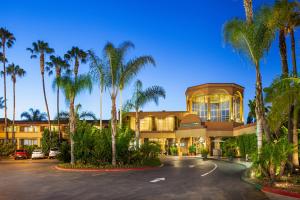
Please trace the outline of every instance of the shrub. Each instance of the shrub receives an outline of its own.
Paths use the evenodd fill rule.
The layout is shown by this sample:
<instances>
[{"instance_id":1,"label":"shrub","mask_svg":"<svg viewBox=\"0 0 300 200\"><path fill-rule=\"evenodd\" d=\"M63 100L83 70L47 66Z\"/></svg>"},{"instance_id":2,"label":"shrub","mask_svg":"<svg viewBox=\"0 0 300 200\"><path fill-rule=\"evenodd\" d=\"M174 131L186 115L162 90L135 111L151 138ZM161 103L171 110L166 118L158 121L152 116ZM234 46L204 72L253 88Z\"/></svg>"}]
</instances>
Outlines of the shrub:
<instances>
[{"instance_id":1,"label":"shrub","mask_svg":"<svg viewBox=\"0 0 300 200\"><path fill-rule=\"evenodd\" d=\"M246 154L250 155L254 153L256 153L257 149L257 139L256 134L248 134L246 135L241 135L237 137L237 145L239 148L240 154L242 157L246 157Z\"/></svg>"},{"instance_id":2,"label":"shrub","mask_svg":"<svg viewBox=\"0 0 300 200\"><path fill-rule=\"evenodd\" d=\"M0 144L0 156L5 156L5 157L10 155L14 154L14 153L16 149L16 145L12 143L2 143L4 144Z\"/></svg>"},{"instance_id":3,"label":"shrub","mask_svg":"<svg viewBox=\"0 0 300 200\"><path fill-rule=\"evenodd\" d=\"M263 144L260 154L254 154L253 158L253 168L264 177L268 178L272 184L276 179L280 179L281 178L284 172L286 164L288 160L288 155L292 153L293 151L293 145L288 143L287 136L283 136L277 140Z\"/></svg>"},{"instance_id":4,"label":"shrub","mask_svg":"<svg viewBox=\"0 0 300 200\"><path fill-rule=\"evenodd\" d=\"M175 146L171 146L170 149L170 154L174 156L178 155L178 148Z\"/></svg>"},{"instance_id":5,"label":"shrub","mask_svg":"<svg viewBox=\"0 0 300 200\"><path fill-rule=\"evenodd\" d=\"M161 148L159 144L156 142L148 141L150 142L144 142L146 143L142 144L139 150L144 161L145 160L157 158L160 152L161 152Z\"/></svg>"},{"instance_id":6,"label":"shrub","mask_svg":"<svg viewBox=\"0 0 300 200\"><path fill-rule=\"evenodd\" d=\"M26 145L25 144L24 149L26 149L29 154L31 155L34 150L39 146L36 145Z\"/></svg>"},{"instance_id":7,"label":"shrub","mask_svg":"<svg viewBox=\"0 0 300 200\"><path fill-rule=\"evenodd\" d=\"M221 143L222 154L223 152L225 156L230 157L235 157L237 152L237 139L234 137L229 138L225 139L225 142Z\"/></svg>"},{"instance_id":8,"label":"shrub","mask_svg":"<svg viewBox=\"0 0 300 200\"><path fill-rule=\"evenodd\" d=\"M203 157L207 157L207 156L209 152L206 148L202 148L200 152L202 156Z\"/></svg>"},{"instance_id":9,"label":"shrub","mask_svg":"<svg viewBox=\"0 0 300 200\"><path fill-rule=\"evenodd\" d=\"M60 154L57 155L57 159L61 161L67 163L65 162L70 162L71 158L70 151L70 146L68 142L67 141L63 141L60 146Z\"/></svg>"},{"instance_id":10,"label":"shrub","mask_svg":"<svg viewBox=\"0 0 300 200\"><path fill-rule=\"evenodd\" d=\"M191 145L189 148L189 153L192 154L196 154L196 149L197 149L195 145Z\"/></svg>"},{"instance_id":11,"label":"shrub","mask_svg":"<svg viewBox=\"0 0 300 200\"><path fill-rule=\"evenodd\" d=\"M48 152L49 154L50 148L58 147L58 133L53 131L54 132L51 132L52 137L50 139L50 131L47 129L45 129L42 136L41 143L42 150L47 156Z\"/></svg>"}]
</instances>

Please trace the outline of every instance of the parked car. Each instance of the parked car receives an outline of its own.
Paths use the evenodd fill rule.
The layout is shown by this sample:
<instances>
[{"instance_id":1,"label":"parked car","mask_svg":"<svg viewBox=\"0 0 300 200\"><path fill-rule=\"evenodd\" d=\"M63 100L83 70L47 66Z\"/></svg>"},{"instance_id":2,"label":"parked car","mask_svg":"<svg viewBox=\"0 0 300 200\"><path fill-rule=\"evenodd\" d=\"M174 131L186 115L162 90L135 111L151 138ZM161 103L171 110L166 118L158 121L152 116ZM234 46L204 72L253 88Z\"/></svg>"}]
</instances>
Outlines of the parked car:
<instances>
[{"instance_id":1,"label":"parked car","mask_svg":"<svg viewBox=\"0 0 300 200\"><path fill-rule=\"evenodd\" d=\"M45 158L45 154L43 153L41 149L35 149L32 153L32 154L31 158L34 159L41 159Z\"/></svg>"},{"instance_id":2,"label":"parked car","mask_svg":"<svg viewBox=\"0 0 300 200\"><path fill-rule=\"evenodd\" d=\"M58 148L51 148L49 154L49 159L54 158L56 158L57 155L61 153L60 152Z\"/></svg>"},{"instance_id":3,"label":"parked car","mask_svg":"<svg viewBox=\"0 0 300 200\"><path fill-rule=\"evenodd\" d=\"M20 159L26 159L30 158L30 155L27 150L23 149L19 149L15 151L14 158L15 160Z\"/></svg>"}]
</instances>

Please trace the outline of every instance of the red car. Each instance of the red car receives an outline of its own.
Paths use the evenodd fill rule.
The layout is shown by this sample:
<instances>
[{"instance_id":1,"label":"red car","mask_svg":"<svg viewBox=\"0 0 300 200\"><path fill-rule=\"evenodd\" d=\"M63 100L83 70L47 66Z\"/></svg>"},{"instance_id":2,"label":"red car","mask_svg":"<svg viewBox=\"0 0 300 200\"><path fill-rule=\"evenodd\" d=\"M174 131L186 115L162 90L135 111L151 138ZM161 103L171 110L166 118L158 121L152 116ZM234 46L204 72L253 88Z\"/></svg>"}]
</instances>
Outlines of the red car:
<instances>
[{"instance_id":1,"label":"red car","mask_svg":"<svg viewBox=\"0 0 300 200\"><path fill-rule=\"evenodd\" d=\"M16 151L14 156L15 160L20 159L26 159L30 158L30 156L28 152L26 151L28 150L23 149L20 149L16 150Z\"/></svg>"}]
</instances>

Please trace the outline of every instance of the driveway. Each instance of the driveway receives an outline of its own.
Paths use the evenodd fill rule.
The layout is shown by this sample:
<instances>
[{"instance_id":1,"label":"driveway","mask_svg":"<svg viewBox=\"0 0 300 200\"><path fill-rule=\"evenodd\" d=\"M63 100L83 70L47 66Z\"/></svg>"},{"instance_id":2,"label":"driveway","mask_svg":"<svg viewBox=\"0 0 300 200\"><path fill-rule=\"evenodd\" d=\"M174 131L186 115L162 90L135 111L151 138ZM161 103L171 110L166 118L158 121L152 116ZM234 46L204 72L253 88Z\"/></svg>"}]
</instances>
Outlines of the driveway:
<instances>
[{"instance_id":1,"label":"driveway","mask_svg":"<svg viewBox=\"0 0 300 200\"><path fill-rule=\"evenodd\" d=\"M269 199L265 194L257 190L252 186L241 181L240 177L244 169L241 165L209 160L205 161L198 158L169 158L164 161L164 166L155 170L101 173L93 172L66 172L53 169L57 162L53 161L38 160L36 161L12 161L4 162L0 161L0 199L32 200L37 199L123 199L147 199L151 200L186 199L202 199L209 200L238 199L236 200L247 199L252 200Z\"/></svg>"}]
</instances>

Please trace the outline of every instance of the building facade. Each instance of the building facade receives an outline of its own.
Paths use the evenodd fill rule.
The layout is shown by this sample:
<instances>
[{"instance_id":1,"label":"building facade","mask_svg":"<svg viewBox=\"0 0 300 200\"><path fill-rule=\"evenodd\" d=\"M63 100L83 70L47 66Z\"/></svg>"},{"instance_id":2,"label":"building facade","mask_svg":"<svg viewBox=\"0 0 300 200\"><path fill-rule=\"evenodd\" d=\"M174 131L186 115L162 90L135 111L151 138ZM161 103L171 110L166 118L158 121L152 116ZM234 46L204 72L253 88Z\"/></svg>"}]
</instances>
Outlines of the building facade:
<instances>
[{"instance_id":1,"label":"building facade","mask_svg":"<svg viewBox=\"0 0 300 200\"><path fill-rule=\"evenodd\" d=\"M203 147L208 149L212 155L220 154L220 145L223 137L231 137L246 134L255 133L255 125L244 125L244 116L243 100L244 88L238 84L230 83L208 83L187 88L185 95L186 97L186 111L140 112L140 127L141 131L140 138L141 139L140 143L147 141L156 141L160 143L164 151L167 152L170 146L177 146L179 156L182 155L188 154L189 148L192 145ZM131 129L135 130L135 113L133 112L127 114L126 119L130 125Z\"/></svg>"}]
</instances>

